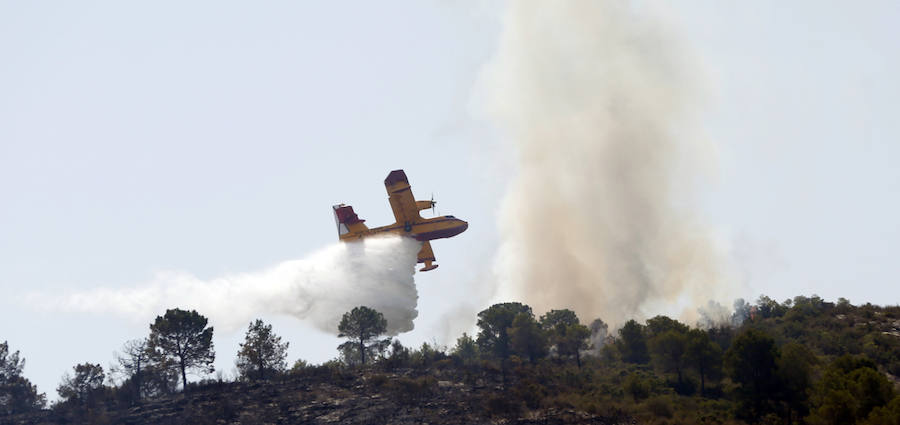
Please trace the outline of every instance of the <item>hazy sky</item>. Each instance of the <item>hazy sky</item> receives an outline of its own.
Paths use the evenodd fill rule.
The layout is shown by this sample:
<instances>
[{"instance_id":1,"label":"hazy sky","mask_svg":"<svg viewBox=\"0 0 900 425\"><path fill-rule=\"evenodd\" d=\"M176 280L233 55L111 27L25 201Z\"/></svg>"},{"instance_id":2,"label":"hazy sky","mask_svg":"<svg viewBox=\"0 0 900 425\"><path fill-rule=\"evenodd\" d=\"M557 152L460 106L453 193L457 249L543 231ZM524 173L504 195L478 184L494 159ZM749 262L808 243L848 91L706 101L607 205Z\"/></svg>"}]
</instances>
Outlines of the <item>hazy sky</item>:
<instances>
[{"instance_id":1,"label":"hazy sky","mask_svg":"<svg viewBox=\"0 0 900 425\"><path fill-rule=\"evenodd\" d=\"M433 243L441 269L417 276L420 309L414 332L400 336L404 343L447 342L465 325L448 325L446 318L460 310L476 312L488 305L493 291L490 273L497 242L496 213L512 169L493 124L477 115L473 87L497 43L501 3L483 3L476 7L448 1L364 2L46 2L0 2L0 311L0 338L28 359L24 374L52 397L63 372L86 360L107 366L124 341L146 336L151 317L137 323L106 315L63 313L37 309L22 300L29 291L60 292L141 285L162 270L186 271L202 278L256 271L287 259L300 258L337 240L330 205L346 201L371 225L388 224L392 218L381 181L391 169L404 168L419 199L435 195L440 212L468 219L471 228L459 237ZM896 47L900 7L896 2L865 2L865 6L818 2L748 2L741 4L705 1L671 7L663 14L699 61L706 102L699 121L715 148L716 169L705 177L694 207L728 249L736 278L746 299L766 294L779 300L801 294L884 304L900 303L897 252L900 247L900 170L895 164L900 155L900 52ZM301 358L319 362L335 356L337 340L291 318L262 315L292 345L290 361ZM217 368L230 373L242 332L216 332Z\"/></svg>"}]
</instances>

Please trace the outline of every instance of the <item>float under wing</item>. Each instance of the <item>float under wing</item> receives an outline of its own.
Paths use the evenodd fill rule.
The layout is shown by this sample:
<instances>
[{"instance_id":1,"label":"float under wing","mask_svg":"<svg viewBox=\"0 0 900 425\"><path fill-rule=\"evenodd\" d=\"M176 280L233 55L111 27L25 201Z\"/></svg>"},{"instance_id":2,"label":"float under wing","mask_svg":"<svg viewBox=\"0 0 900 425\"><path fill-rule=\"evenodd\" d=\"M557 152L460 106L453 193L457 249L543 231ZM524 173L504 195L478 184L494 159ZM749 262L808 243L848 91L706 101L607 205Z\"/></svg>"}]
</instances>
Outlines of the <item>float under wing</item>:
<instances>
[{"instance_id":1,"label":"float under wing","mask_svg":"<svg viewBox=\"0 0 900 425\"><path fill-rule=\"evenodd\" d=\"M430 241L425 241L421 249L418 254L418 263L424 263L424 267L418 271L422 272L432 270L438 267L438 265L433 263L436 259L430 243Z\"/></svg>"}]
</instances>

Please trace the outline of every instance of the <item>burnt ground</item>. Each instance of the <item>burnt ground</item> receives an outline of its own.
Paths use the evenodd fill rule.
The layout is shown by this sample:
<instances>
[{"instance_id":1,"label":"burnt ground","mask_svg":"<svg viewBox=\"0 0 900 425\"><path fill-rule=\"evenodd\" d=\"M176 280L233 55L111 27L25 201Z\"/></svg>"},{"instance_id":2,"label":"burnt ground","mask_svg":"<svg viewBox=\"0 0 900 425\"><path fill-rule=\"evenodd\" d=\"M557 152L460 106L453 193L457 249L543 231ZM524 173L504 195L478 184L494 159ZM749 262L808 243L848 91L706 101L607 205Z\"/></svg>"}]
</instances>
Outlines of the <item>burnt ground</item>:
<instances>
[{"instance_id":1,"label":"burnt ground","mask_svg":"<svg viewBox=\"0 0 900 425\"><path fill-rule=\"evenodd\" d=\"M604 414L591 414L570 409L531 409L508 394L499 383L488 384L482 379L458 380L407 371L392 373L334 371L316 376L290 375L275 381L249 383L241 382L209 382L191 387L187 393L168 396L131 405L112 401L98 402L91 405L65 405L33 414L2 418L13 424L108 423L123 424L478 424L632 424L635 420L620 412L611 411Z\"/></svg>"}]
</instances>

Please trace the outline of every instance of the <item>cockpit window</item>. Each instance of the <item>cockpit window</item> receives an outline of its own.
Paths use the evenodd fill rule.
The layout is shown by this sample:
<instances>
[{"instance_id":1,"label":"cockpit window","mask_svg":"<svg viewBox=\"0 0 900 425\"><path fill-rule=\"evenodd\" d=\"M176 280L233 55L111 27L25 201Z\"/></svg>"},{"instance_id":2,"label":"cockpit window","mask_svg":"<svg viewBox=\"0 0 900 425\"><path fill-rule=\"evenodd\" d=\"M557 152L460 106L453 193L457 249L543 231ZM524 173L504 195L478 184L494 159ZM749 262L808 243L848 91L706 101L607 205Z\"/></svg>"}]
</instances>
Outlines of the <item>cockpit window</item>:
<instances>
[{"instance_id":1,"label":"cockpit window","mask_svg":"<svg viewBox=\"0 0 900 425\"><path fill-rule=\"evenodd\" d=\"M451 215L447 215L449 216L445 216L445 218L454 219L455 217Z\"/></svg>"}]
</instances>

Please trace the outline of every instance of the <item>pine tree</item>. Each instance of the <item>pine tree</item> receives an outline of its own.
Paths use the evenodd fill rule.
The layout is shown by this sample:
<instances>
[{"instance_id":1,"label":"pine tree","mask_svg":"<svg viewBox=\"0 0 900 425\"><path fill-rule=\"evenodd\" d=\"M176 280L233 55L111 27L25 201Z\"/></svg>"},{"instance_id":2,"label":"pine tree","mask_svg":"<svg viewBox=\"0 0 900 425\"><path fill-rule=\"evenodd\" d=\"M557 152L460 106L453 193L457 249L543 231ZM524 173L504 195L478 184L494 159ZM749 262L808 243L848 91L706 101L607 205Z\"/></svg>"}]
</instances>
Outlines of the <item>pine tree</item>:
<instances>
[{"instance_id":1,"label":"pine tree","mask_svg":"<svg viewBox=\"0 0 900 425\"><path fill-rule=\"evenodd\" d=\"M26 361L19 356L19 352L9 353L8 343L4 341L0 346L0 415L22 413L43 408L47 402L44 394L39 394L35 385L21 375Z\"/></svg>"},{"instance_id":2,"label":"pine tree","mask_svg":"<svg viewBox=\"0 0 900 425\"><path fill-rule=\"evenodd\" d=\"M390 340L376 341L378 337L386 333L387 323L381 312L364 306L359 306L344 314L338 328L340 336L350 339L339 347L345 353L359 354L361 364L365 366L367 352L372 353L373 349L386 347Z\"/></svg>"},{"instance_id":3,"label":"pine tree","mask_svg":"<svg viewBox=\"0 0 900 425\"><path fill-rule=\"evenodd\" d=\"M591 335L591 331L585 326L581 324L577 316L572 310L566 309L560 310L552 310L541 317L540 322L542 328L547 331L550 344L556 347L558 355L562 357L569 356L574 357L579 368L581 367L580 355L581 351L589 348L588 339Z\"/></svg>"},{"instance_id":4,"label":"pine tree","mask_svg":"<svg viewBox=\"0 0 900 425\"><path fill-rule=\"evenodd\" d=\"M99 364L83 363L73 367L75 374L73 375L65 374L63 379L57 390L60 397L66 400L76 400L83 403L88 401L95 392L103 387L103 383L105 379L105 373L103 369Z\"/></svg>"},{"instance_id":5,"label":"pine tree","mask_svg":"<svg viewBox=\"0 0 900 425\"><path fill-rule=\"evenodd\" d=\"M258 379L262 380L274 374L283 372L286 368L286 361L288 342L281 343L281 337L272 333L272 326L265 324L262 320L258 319L249 325L244 342L240 344L240 349L237 354L236 364L242 378Z\"/></svg>"},{"instance_id":6,"label":"pine tree","mask_svg":"<svg viewBox=\"0 0 900 425\"><path fill-rule=\"evenodd\" d=\"M624 361L631 363L645 364L649 361L649 357L646 339L643 326L633 320L629 320L619 331L619 339L617 345Z\"/></svg>"},{"instance_id":7,"label":"pine tree","mask_svg":"<svg viewBox=\"0 0 900 425\"><path fill-rule=\"evenodd\" d=\"M533 364L539 359L547 355L548 345L546 333L535 320L532 315L525 313L519 313L512 322L512 326L508 329L511 349L517 354L528 358L529 362Z\"/></svg>"},{"instance_id":8,"label":"pine tree","mask_svg":"<svg viewBox=\"0 0 900 425\"><path fill-rule=\"evenodd\" d=\"M510 337L508 331L518 314L523 313L533 316L531 307L518 302L497 303L478 313L477 325L480 329L476 342L482 354L488 354L494 356L502 361L508 358L510 354Z\"/></svg>"},{"instance_id":9,"label":"pine tree","mask_svg":"<svg viewBox=\"0 0 900 425\"><path fill-rule=\"evenodd\" d=\"M208 373L214 371L213 362L215 358L212 341L213 327L206 327L208 319L193 310L189 311L177 309L168 309L163 317L158 315L154 323L150 325L150 348L160 360L171 360L178 368L182 377L182 381L185 391L187 387L186 374L187 370L193 369Z\"/></svg>"}]
</instances>

